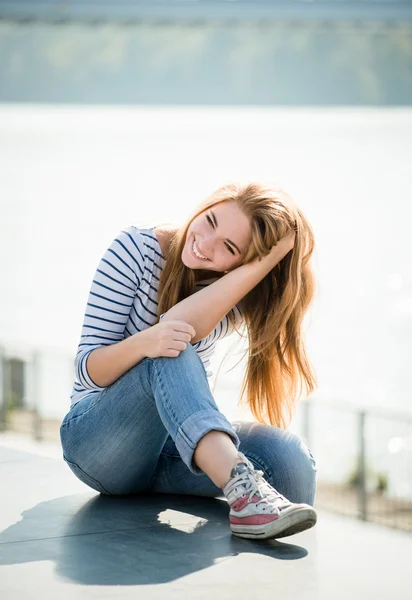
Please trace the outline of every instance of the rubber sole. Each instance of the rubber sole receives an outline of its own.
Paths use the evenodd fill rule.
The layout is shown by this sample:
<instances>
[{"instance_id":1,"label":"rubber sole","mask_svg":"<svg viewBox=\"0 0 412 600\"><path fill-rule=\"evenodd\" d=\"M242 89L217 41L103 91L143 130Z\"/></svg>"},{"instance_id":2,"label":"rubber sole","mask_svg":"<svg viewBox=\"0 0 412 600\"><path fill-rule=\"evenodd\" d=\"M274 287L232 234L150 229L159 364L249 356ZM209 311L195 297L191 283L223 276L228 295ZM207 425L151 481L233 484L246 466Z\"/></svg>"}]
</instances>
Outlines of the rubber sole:
<instances>
[{"instance_id":1,"label":"rubber sole","mask_svg":"<svg viewBox=\"0 0 412 600\"><path fill-rule=\"evenodd\" d=\"M231 525L231 532L236 536L251 539L263 539L280 538L295 534L313 527L317 521L317 514L313 508L309 506L293 510L283 515L277 520L262 526L253 526L235 525Z\"/></svg>"}]
</instances>

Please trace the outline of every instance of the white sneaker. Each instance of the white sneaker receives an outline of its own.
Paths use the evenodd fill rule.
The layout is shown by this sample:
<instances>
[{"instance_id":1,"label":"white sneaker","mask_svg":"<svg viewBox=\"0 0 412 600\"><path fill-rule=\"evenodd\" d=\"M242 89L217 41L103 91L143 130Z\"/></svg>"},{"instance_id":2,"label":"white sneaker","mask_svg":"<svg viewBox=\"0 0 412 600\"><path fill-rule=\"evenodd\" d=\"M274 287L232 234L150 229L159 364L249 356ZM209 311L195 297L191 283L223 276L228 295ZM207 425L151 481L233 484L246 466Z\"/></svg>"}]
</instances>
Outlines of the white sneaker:
<instances>
[{"instance_id":1,"label":"white sneaker","mask_svg":"<svg viewBox=\"0 0 412 600\"><path fill-rule=\"evenodd\" d=\"M263 477L263 471L255 470L252 464L241 452L237 453L243 461L236 464L231 473L231 477L222 489L230 506L230 526L233 534L240 537L255 539L279 538L291 535L313 527L317 520L317 514L313 507L307 504L292 503L271 486Z\"/></svg>"}]
</instances>

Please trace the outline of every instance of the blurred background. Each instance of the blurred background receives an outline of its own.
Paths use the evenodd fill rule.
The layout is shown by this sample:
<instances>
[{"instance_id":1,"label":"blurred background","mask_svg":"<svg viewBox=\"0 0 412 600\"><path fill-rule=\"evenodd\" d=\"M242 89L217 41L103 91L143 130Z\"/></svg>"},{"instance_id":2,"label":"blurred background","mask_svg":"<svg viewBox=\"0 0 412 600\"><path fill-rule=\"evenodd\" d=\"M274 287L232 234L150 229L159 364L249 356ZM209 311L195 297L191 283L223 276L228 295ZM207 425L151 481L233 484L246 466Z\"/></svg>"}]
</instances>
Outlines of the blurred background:
<instances>
[{"instance_id":1,"label":"blurred background","mask_svg":"<svg viewBox=\"0 0 412 600\"><path fill-rule=\"evenodd\" d=\"M412 184L412 8L411 0L241 1L105 1L0 1L0 254L2 258L0 306L0 435L3 441L16 434L58 447L60 421L69 409L74 375L73 364L92 278L101 256L119 231L130 225L183 224L196 205L222 184L233 179L275 181L291 194L313 226L317 242L313 262L318 284L316 299L305 320L306 347L320 384L310 399L300 402L290 428L303 437L318 461L318 505L412 532L412 405L409 376L412 351L412 238L410 231ZM221 410L231 418L251 418L247 410L237 405L245 362L238 363L245 347L235 335L221 343L215 358L214 394Z\"/></svg>"}]
</instances>

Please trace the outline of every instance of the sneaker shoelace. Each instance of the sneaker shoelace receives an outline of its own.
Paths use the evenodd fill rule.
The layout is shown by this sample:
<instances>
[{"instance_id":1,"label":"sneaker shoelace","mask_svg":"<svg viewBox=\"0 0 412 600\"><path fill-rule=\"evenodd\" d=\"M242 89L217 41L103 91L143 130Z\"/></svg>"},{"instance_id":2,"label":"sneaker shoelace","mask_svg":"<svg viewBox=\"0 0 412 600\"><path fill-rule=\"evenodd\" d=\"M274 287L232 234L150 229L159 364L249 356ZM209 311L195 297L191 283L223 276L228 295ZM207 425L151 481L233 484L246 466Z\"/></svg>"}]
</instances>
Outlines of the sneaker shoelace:
<instances>
[{"instance_id":1,"label":"sneaker shoelace","mask_svg":"<svg viewBox=\"0 0 412 600\"><path fill-rule=\"evenodd\" d=\"M288 500L276 490L263 478L264 474L261 470L249 470L243 473L238 483L244 487L246 494L249 494L248 503L252 501L253 496L258 495L262 499L255 503L257 506L264 504L270 514L279 513L279 508L283 505L290 504Z\"/></svg>"}]
</instances>

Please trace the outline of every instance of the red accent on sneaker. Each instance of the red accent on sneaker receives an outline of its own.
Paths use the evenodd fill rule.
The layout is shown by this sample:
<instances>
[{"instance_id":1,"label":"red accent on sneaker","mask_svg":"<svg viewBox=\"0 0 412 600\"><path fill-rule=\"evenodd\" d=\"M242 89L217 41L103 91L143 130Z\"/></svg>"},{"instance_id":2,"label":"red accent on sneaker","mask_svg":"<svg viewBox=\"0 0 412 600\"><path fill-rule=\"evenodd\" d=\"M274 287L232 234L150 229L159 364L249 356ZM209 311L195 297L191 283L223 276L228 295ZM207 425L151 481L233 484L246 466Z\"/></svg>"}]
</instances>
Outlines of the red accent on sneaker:
<instances>
[{"instance_id":1,"label":"red accent on sneaker","mask_svg":"<svg viewBox=\"0 0 412 600\"><path fill-rule=\"evenodd\" d=\"M275 514L271 514L265 515L259 514L261 515L256 515L240 518L241 517L230 516L230 523L234 525L259 525L269 523L274 521L278 519L279 515Z\"/></svg>"},{"instance_id":2,"label":"red accent on sneaker","mask_svg":"<svg viewBox=\"0 0 412 600\"><path fill-rule=\"evenodd\" d=\"M241 497L236 500L231 504L231 508L236 511L241 511L248 503L249 499L249 495L246 496L242 498L243 497ZM255 503L261 500L262 500L259 496L255 495L254 495L251 501Z\"/></svg>"}]
</instances>

